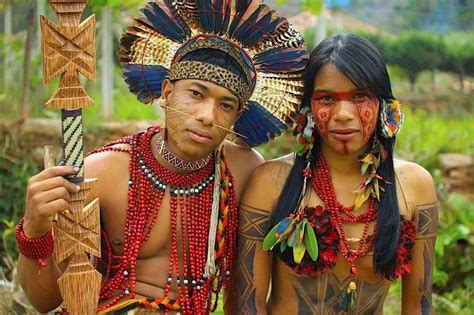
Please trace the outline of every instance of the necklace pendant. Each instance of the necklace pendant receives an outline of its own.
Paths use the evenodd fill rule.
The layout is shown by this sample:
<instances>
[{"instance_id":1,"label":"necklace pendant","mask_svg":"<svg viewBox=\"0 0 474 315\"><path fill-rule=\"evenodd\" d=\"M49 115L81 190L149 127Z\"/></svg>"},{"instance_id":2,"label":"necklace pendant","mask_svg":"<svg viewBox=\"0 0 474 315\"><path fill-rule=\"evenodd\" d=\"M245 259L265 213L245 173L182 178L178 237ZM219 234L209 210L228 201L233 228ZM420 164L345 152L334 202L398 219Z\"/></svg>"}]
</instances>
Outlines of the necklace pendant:
<instances>
[{"instance_id":1,"label":"necklace pendant","mask_svg":"<svg viewBox=\"0 0 474 315\"><path fill-rule=\"evenodd\" d=\"M355 275L357 271L357 269L355 265L353 263L350 268L350 271L351 279L354 279Z\"/></svg>"},{"instance_id":2,"label":"necklace pendant","mask_svg":"<svg viewBox=\"0 0 474 315\"><path fill-rule=\"evenodd\" d=\"M351 280L344 295L343 300L341 306L343 310L347 312L352 308L356 301L357 296L356 291L356 285L355 281Z\"/></svg>"},{"instance_id":3,"label":"necklace pendant","mask_svg":"<svg viewBox=\"0 0 474 315\"><path fill-rule=\"evenodd\" d=\"M342 305L341 305L343 309L347 312L354 304L357 296L356 295L356 289L357 287L355 281L355 277L357 270L355 265L353 261L351 264L350 271L350 281L347 288L343 298Z\"/></svg>"}]
</instances>

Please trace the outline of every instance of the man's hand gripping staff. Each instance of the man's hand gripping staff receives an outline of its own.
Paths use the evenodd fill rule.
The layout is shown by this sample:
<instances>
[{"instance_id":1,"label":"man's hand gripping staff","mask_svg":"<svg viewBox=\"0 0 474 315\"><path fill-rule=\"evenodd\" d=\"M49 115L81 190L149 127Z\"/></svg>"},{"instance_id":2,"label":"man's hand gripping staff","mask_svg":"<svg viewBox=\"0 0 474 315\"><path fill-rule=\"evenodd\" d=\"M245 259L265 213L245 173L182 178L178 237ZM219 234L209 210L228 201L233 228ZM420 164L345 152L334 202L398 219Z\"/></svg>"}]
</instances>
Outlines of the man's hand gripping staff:
<instances>
[{"instance_id":1,"label":"man's hand gripping staff","mask_svg":"<svg viewBox=\"0 0 474 315\"><path fill-rule=\"evenodd\" d=\"M95 80L95 17L91 16L81 23L81 15L88 0L78 0L71 2L48 0L57 14L58 25L41 15L43 65L44 83L48 83L55 77L60 75L59 87L56 93L45 105L49 109L62 109L62 129L63 165L48 167L49 162L45 163L46 169L29 180L28 187L25 215L17 231L17 237L21 254L27 258L36 260L40 268L45 265L51 253L46 250L51 248L51 236L51 229L54 236L54 262L58 264L65 261L69 264L58 281L59 290L69 314L94 314L97 307L101 276L90 263L87 254L100 257L100 219L98 198L84 206L87 195L95 184L95 179L84 179L84 164L82 122L82 108L92 105L93 101L84 90L79 79L79 71L89 80ZM22 248L31 248L32 242L43 243L37 245L45 250L32 253L27 251L22 252Z\"/></svg>"}]
</instances>

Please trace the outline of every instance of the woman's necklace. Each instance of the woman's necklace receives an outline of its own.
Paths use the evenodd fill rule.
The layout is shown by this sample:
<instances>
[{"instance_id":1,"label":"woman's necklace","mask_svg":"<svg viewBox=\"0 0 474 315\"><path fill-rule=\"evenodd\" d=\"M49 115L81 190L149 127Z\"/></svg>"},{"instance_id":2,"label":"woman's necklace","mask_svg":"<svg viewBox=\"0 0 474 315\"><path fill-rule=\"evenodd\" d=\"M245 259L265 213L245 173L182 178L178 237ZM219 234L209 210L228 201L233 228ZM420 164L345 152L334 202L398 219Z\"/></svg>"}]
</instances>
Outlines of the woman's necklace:
<instances>
[{"instance_id":1,"label":"woman's necklace","mask_svg":"<svg viewBox=\"0 0 474 315\"><path fill-rule=\"evenodd\" d=\"M355 264L356 260L366 256L373 246L376 227L375 223L371 237L368 237L370 223L376 220L377 214L376 202L374 198L370 198L368 211L358 215L353 214L354 205L345 208L337 199L330 172L327 164L322 154L319 152L313 177L312 186L316 193L323 202L325 208L331 213L331 219L335 225L340 235L340 239L338 247L343 259L347 261L350 265L350 281L342 303L342 307L346 312L354 304L356 297L356 288L355 277L357 270ZM354 224L355 223L363 223L364 225L362 234L358 246L355 250L350 247L350 241L347 236L343 226L344 223Z\"/></svg>"}]
</instances>

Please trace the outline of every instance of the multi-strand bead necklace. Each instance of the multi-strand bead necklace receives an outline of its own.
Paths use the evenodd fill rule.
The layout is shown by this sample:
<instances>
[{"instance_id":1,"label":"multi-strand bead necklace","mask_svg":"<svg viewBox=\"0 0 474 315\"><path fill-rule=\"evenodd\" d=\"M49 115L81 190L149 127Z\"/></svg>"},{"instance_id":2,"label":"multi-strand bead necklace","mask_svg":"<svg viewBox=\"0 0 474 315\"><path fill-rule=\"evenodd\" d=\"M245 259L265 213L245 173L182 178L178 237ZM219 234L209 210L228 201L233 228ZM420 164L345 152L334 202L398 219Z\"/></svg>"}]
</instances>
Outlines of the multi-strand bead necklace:
<instances>
[{"instance_id":1,"label":"multi-strand bead necklace","mask_svg":"<svg viewBox=\"0 0 474 315\"><path fill-rule=\"evenodd\" d=\"M135 297L136 267L139 250L150 237L150 232L156 221L158 213L166 191L170 192L171 241L171 249L167 283L164 291L165 297L169 296L173 281L178 285L178 303L183 314L208 314L211 308L212 293L218 294L219 289L228 281L235 248L237 221L237 209L232 177L225 163L223 154L216 157L222 162L217 164L214 155L204 167L186 175L175 174L163 167L154 157L151 148L151 138L161 130L155 127L143 133L139 133L131 138L124 138L124 142L118 141L112 144L125 143L130 144L130 175L128 193L128 206L124 236L125 242L122 256L112 255L120 261L114 264L110 259L100 262L106 265L107 270L114 269L112 276L102 287L99 300L111 299L107 305L103 305L100 309L106 309L123 299ZM206 274L205 270L207 259L209 230L211 225L211 216L216 165L220 166L220 172L219 227L216 233L215 255L218 274ZM181 238L182 250L182 257L178 257L178 238ZM178 217L180 219L182 235L178 235ZM98 152L115 148L108 146Z\"/></svg>"},{"instance_id":2,"label":"multi-strand bead necklace","mask_svg":"<svg viewBox=\"0 0 474 315\"><path fill-rule=\"evenodd\" d=\"M342 257L345 260L350 264L350 282L343 300L343 308L349 309L355 298L355 289L356 291L355 277L357 270L355 264L357 259L365 257L372 249L375 237L376 225L375 223L371 236L369 236L369 231L370 223L375 221L377 217L377 210L375 198L370 198L369 207L367 211L358 215L353 214L354 205L346 207L340 203L337 199L331 175L327 164L322 154L318 154L312 184L313 189L323 202L325 207L330 213L332 222L336 227L340 236L338 247ZM364 225L357 249L352 249L350 245L350 239L348 239L342 224L347 224L363 223Z\"/></svg>"}]
</instances>

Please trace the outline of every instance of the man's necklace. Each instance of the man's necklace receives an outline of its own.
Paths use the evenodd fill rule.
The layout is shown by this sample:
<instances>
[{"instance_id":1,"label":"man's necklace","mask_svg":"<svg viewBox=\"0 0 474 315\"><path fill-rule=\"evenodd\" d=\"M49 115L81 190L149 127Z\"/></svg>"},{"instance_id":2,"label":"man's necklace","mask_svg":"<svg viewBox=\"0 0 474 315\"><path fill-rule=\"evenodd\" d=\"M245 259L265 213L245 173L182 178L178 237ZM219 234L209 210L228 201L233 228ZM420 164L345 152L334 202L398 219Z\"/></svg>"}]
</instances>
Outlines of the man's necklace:
<instances>
[{"instance_id":1,"label":"man's necklace","mask_svg":"<svg viewBox=\"0 0 474 315\"><path fill-rule=\"evenodd\" d=\"M155 143L155 148L157 149L157 153L170 165L181 170L188 171L196 171L201 169L207 165L212 157L212 153L206 157L197 161L192 162L184 160L172 152L168 149L163 138L161 134L159 134Z\"/></svg>"},{"instance_id":2,"label":"man's necklace","mask_svg":"<svg viewBox=\"0 0 474 315\"><path fill-rule=\"evenodd\" d=\"M124 234L124 253L120 258L120 264L106 263L106 270L114 270L113 275L101 288L100 299L105 300L112 298L108 304L100 308L105 309L115 304L123 298L135 298L136 268L139 251L150 237L150 233L156 222L166 190L170 191L169 205L171 232L171 246L167 280L163 298L168 299L172 290L172 283L177 284L179 310L184 314L207 313L210 307L208 302L214 293L230 280L230 273L236 238L237 218L237 206L230 173L227 168L223 156L218 156L222 163L215 163L215 157L211 156L210 161L200 169L185 175L176 174L162 166L155 158L150 147L152 137L160 132L159 128L151 128L145 133L136 135L128 141L131 146L130 175L128 195L129 203ZM218 241L209 245L212 237ZM209 261L216 265L208 269ZM216 167L220 169L219 176L216 176ZM215 217L219 220L215 224L211 219ZM215 205L217 212L214 216Z\"/></svg>"}]
</instances>

